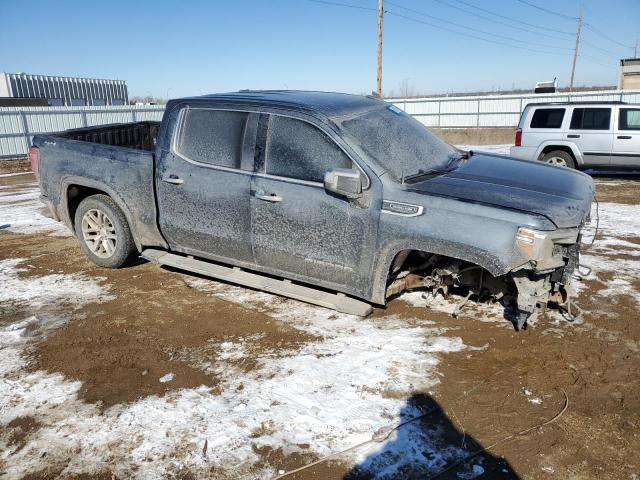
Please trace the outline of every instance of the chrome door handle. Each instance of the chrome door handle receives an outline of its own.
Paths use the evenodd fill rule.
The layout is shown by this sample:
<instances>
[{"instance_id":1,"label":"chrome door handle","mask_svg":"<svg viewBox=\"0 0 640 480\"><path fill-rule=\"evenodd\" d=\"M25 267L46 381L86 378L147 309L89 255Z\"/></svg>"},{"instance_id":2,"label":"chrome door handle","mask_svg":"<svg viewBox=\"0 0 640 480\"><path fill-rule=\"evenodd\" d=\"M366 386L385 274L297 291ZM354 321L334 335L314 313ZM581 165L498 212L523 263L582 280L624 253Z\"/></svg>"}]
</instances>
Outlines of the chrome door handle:
<instances>
[{"instance_id":1,"label":"chrome door handle","mask_svg":"<svg viewBox=\"0 0 640 480\"><path fill-rule=\"evenodd\" d=\"M180 178L175 175L172 174L167 176L162 177L162 181L166 182L171 184L180 185L184 183L184 180Z\"/></svg>"},{"instance_id":2,"label":"chrome door handle","mask_svg":"<svg viewBox=\"0 0 640 480\"><path fill-rule=\"evenodd\" d=\"M618 138L616 139L630 139L633 137L629 135L620 135L616 137Z\"/></svg>"},{"instance_id":3,"label":"chrome door handle","mask_svg":"<svg viewBox=\"0 0 640 480\"><path fill-rule=\"evenodd\" d=\"M282 197L274 194L268 195L254 193L255 198L265 201L271 202L274 203L280 202L282 201Z\"/></svg>"}]
</instances>

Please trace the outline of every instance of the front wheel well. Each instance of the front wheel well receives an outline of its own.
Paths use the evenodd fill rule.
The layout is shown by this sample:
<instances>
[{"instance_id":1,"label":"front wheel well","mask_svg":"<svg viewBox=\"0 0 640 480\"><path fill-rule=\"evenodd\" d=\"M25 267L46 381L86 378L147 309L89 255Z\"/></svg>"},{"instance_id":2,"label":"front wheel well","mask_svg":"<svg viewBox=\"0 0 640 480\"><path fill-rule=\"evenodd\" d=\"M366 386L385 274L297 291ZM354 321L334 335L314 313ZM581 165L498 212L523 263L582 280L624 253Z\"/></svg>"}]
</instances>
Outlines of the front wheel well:
<instances>
[{"instance_id":1,"label":"front wheel well","mask_svg":"<svg viewBox=\"0 0 640 480\"><path fill-rule=\"evenodd\" d=\"M418 289L429 289L433 291L442 291L446 296L451 289L462 287L475 292L479 296L483 296L483 293L493 294L498 291L505 292L511 290L506 274L496 277L483 267L465 260L419 250L406 249L397 253L392 261L387 275L385 289L385 299L392 299L407 290Z\"/></svg>"}]
</instances>

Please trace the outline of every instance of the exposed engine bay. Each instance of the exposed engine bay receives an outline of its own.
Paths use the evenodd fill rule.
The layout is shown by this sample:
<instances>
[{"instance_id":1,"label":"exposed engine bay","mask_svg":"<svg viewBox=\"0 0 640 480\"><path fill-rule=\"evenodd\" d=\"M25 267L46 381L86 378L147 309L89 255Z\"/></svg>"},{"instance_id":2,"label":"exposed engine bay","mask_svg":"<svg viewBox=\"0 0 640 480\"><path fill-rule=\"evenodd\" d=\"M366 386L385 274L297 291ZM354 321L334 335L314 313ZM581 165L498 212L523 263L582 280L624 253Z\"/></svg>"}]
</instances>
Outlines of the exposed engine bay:
<instances>
[{"instance_id":1,"label":"exposed engine bay","mask_svg":"<svg viewBox=\"0 0 640 480\"><path fill-rule=\"evenodd\" d=\"M468 262L443 256L414 251L406 251L397 256L391 268L389 280L386 291L387 298L393 297L407 290L423 289L434 297L440 294L446 298L453 292L463 297L454 310L453 315L457 316L468 301L501 303L505 308L505 316L511 320L517 330L526 328L527 322L544 312L549 305L566 311L571 309L563 307L570 299L566 288L579 262L579 245L575 243L571 245L556 245L554 255L562 260L562 266L555 266L542 270L536 270L534 265L528 264L503 276L495 277L481 267Z\"/></svg>"}]
</instances>

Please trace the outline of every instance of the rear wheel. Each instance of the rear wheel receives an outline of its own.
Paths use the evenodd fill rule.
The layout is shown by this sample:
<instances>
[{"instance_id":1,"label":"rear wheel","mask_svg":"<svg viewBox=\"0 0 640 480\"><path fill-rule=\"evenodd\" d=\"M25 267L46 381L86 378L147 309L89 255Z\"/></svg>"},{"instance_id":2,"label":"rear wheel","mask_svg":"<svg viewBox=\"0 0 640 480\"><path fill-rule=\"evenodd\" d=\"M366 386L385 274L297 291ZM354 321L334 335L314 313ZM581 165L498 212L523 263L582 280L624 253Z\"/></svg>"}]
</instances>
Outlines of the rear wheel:
<instances>
[{"instance_id":1,"label":"rear wheel","mask_svg":"<svg viewBox=\"0 0 640 480\"><path fill-rule=\"evenodd\" d=\"M575 168L575 162L572 156L568 153L564 151L559 150L557 151L552 151L544 155L542 160L552 165L566 167L571 168Z\"/></svg>"},{"instance_id":2,"label":"rear wheel","mask_svg":"<svg viewBox=\"0 0 640 480\"><path fill-rule=\"evenodd\" d=\"M85 198L79 205L75 214L75 232L82 249L90 260L99 266L111 268L118 268L126 264L136 250L131 231L125 216L118 206L110 197L100 194Z\"/></svg>"}]
</instances>

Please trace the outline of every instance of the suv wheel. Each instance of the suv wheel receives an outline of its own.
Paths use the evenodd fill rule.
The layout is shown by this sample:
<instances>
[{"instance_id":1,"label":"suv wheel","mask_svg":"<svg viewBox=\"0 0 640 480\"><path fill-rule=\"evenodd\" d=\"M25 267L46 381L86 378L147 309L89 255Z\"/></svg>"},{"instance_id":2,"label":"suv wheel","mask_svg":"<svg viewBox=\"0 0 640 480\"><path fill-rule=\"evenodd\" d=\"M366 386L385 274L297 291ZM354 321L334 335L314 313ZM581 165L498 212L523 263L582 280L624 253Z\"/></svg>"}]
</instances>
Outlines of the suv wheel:
<instances>
[{"instance_id":1,"label":"suv wheel","mask_svg":"<svg viewBox=\"0 0 640 480\"><path fill-rule=\"evenodd\" d=\"M559 151L552 151L544 155L542 160L547 163L558 166L566 167L571 168L575 168L575 162L572 156L568 152L557 150Z\"/></svg>"},{"instance_id":2,"label":"suv wheel","mask_svg":"<svg viewBox=\"0 0 640 480\"><path fill-rule=\"evenodd\" d=\"M82 200L75 213L75 233L84 252L91 261L99 266L111 268L118 268L126 264L136 250L130 229L125 216L115 202L109 197L105 195L93 195Z\"/></svg>"}]
</instances>

